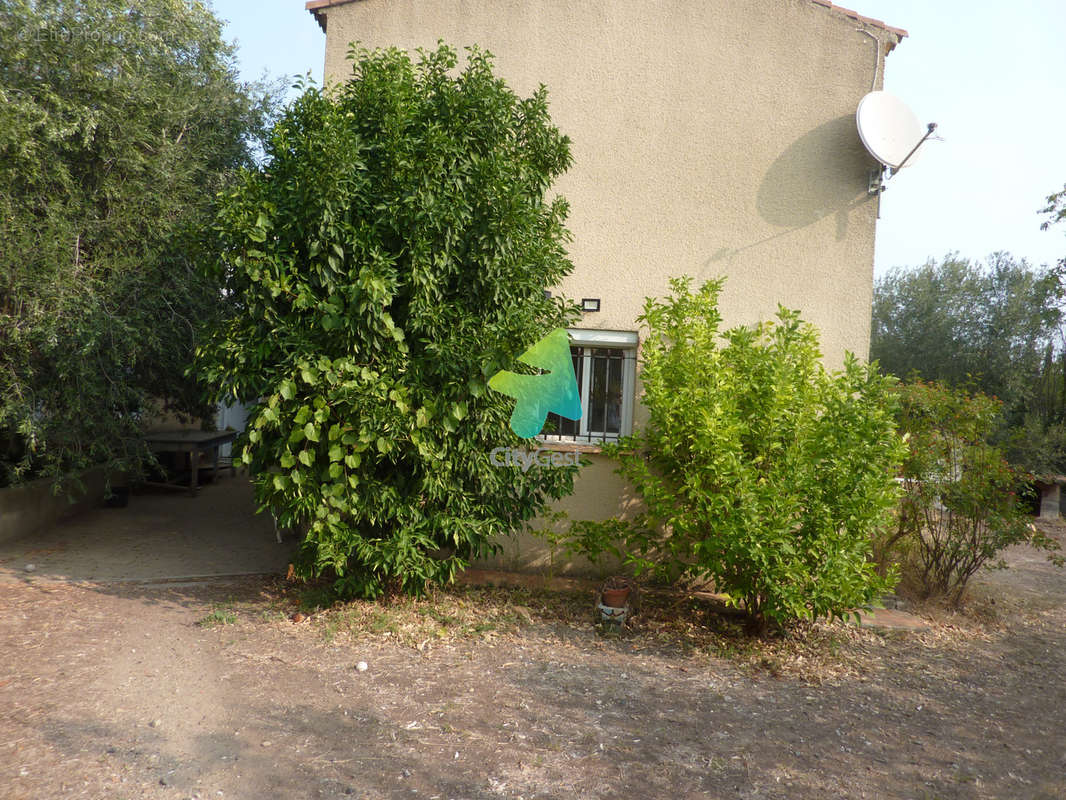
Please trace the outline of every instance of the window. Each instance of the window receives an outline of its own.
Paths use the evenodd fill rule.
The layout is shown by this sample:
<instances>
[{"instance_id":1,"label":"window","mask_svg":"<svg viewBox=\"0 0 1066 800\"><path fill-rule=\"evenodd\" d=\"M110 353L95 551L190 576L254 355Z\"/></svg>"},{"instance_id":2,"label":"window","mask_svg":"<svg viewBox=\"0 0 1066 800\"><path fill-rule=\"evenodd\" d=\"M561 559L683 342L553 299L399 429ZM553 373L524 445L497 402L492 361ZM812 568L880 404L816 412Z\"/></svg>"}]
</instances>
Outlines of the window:
<instances>
[{"instance_id":1,"label":"window","mask_svg":"<svg viewBox=\"0 0 1066 800\"><path fill-rule=\"evenodd\" d=\"M599 442L615 440L632 432L632 411L635 379L637 334L629 332L570 329L571 352L582 405L582 416L577 422L550 413L541 439L545 441L584 442Z\"/></svg>"}]
</instances>

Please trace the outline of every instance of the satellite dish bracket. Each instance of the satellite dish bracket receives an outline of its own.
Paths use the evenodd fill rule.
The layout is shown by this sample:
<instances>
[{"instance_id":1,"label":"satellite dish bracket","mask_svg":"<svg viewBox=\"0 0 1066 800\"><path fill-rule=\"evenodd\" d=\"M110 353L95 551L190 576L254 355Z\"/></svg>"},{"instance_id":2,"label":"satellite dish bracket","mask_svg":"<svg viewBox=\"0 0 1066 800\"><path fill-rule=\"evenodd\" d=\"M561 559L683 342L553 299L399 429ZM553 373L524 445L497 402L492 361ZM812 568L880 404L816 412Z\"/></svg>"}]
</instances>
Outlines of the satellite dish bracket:
<instances>
[{"instance_id":1,"label":"satellite dish bracket","mask_svg":"<svg viewBox=\"0 0 1066 800\"><path fill-rule=\"evenodd\" d=\"M884 173L886 168L882 165L868 171L868 196L879 195L886 188L884 185Z\"/></svg>"},{"instance_id":2,"label":"satellite dish bracket","mask_svg":"<svg viewBox=\"0 0 1066 800\"><path fill-rule=\"evenodd\" d=\"M926 132L898 165L891 167L883 164L868 172L868 195L878 195L886 189L885 183L903 168L918 150L933 134L937 128L937 123L928 123Z\"/></svg>"}]
</instances>

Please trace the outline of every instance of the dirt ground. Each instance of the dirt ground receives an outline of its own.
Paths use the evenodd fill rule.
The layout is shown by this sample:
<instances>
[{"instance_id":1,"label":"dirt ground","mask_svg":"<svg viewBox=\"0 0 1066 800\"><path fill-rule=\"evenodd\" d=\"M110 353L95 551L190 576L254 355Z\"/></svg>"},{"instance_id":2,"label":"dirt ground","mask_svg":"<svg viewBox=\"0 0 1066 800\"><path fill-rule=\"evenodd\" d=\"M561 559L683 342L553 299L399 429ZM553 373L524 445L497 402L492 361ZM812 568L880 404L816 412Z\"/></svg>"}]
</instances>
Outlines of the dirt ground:
<instances>
[{"instance_id":1,"label":"dirt ground","mask_svg":"<svg viewBox=\"0 0 1066 800\"><path fill-rule=\"evenodd\" d=\"M1066 798L1066 573L1047 564L1041 555L1020 547L1009 554L1012 570L983 576L968 615L934 615L925 633L880 632L817 625L788 640L750 648L713 630L714 621L646 599L648 617L658 621L617 637L598 637L587 614L559 612L579 602L527 591L486 595L458 590L434 605L407 606L396 615L377 605L315 613L295 624L296 594L264 579L182 584L77 584L29 579L0 586L0 798L527 798ZM403 627L412 616L429 627Z\"/></svg>"}]
</instances>

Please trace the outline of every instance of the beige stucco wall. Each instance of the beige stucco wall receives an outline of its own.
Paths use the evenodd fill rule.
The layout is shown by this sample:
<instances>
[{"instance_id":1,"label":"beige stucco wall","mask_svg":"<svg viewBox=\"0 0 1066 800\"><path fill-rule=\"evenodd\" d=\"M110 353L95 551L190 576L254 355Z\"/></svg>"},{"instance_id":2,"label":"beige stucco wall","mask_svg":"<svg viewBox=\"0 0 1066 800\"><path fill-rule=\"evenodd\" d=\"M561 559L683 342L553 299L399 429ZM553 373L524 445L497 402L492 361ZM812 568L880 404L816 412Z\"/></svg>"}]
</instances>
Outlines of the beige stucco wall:
<instances>
[{"instance_id":1,"label":"beige stucco wall","mask_svg":"<svg viewBox=\"0 0 1066 800\"><path fill-rule=\"evenodd\" d=\"M875 165L863 148L854 125L855 106L874 83L875 43L857 21L806 0L360 0L327 9L326 81L344 80L351 68L345 58L349 42L358 40L367 46L434 47L439 38L456 46L478 44L496 54L498 72L519 94L528 95L541 82L548 87L553 119L573 141L574 166L556 187L571 203L573 273L559 289L573 298L600 297L602 312L585 315L583 327L633 330L644 296L665 294L669 276L687 274L699 279L727 275L722 308L727 324L748 323L772 316L779 302L798 309L821 329L827 363L840 364L844 350L868 354L876 201L866 195L867 170ZM896 36L881 29L866 27L882 40L881 53Z\"/></svg>"},{"instance_id":2,"label":"beige stucco wall","mask_svg":"<svg viewBox=\"0 0 1066 800\"><path fill-rule=\"evenodd\" d=\"M565 512L570 520L603 520L617 515L627 517L639 510L639 502L625 482L614 471L615 463L601 455L586 454L583 458L585 462L575 482L575 492L554 505L555 510ZM517 531L513 536L499 542L502 551L494 557L482 560L477 566L522 571L551 571L560 574L610 572L614 564L606 559L602 564L593 565L580 558L567 561L562 552L553 553L544 538L527 531ZM530 527L543 530L554 524L545 518L531 521Z\"/></svg>"},{"instance_id":3,"label":"beige stucco wall","mask_svg":"<svg viewBox=\"0 0 1066 800\"><path fill-rule=\"evenodd\" d=\"M574 166L556 187L571 203L573 273L558 289L571 298L600 297L602 312L585 314L581 327L635 331L644 296L666 294L670 276L686 274L698 279L727 276L721 307L727 324L750 323L773 316L779 303L798 309L820 329L827 364L840 365L845 349L866 357L869 344L876 201L867 196L868 171L876 165L860 143L853 119L858 103L881 79L885 52L898 37L808 0L359 0L327 9L326 81L344 80L351 70L345 56L352 40L370 47L433 48L439 39L459 47L475 43L496 54L497 72L522 96L544 83L548 88L553 119L572 140ZM624 508L628 495L607 461L600 458L581 475L575 495L561 506L577 517L604 517ZM501 562L514 566L543 566L547 554L523 540L506 551Z\"/></svg>"}]
</instances>

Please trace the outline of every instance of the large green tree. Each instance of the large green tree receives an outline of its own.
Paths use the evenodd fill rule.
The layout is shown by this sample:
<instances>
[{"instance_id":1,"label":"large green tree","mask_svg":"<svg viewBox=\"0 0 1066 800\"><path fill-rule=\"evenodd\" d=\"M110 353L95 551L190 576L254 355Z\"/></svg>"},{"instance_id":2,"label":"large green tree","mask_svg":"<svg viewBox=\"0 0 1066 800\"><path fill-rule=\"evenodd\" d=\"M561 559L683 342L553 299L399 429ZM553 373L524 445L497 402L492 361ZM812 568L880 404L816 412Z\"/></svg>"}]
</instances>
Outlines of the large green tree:
<instances>
[{"instance_id":1,"label":"large green tree","mask_svg":"<svg viewBox=\"0 0 1066 800\"><path fill-rule=\"evenodd\" d=\"M198 324L216 312L219 284L196 269L198 233L213 219L215 196L239 167L250 164L272 104L273 91L238 81L232 48L222 40L220 23L203 4L189 0L144 0L133 4L119 0L6 0L0 4L0 485L39 474L58 474L101 461L135 468L144 454L139 439L140 426L156 398L190 414L202 411L202 388L184 374L191 362Z\"/></svg>"},{"instance_id":2,"label":"large green tree","mask_svg":"<svg viewBox=\"0 0 1066 800\"><path fill-rule=\"evenodd\" d=\"M1061 411L1048 406L1048 367L1061 347L1062 302L1066 296L1066 266L1034 267L1005 253L994 253L984 264L952 255L917 268L893 270L875 283L870 357L877 360L884 371L903 377L916 373L926 380L968 387L999 398L1003 404L999 438L1014 462L1039 472L1066 466L1066 441L1060 429Z\"/></svg>"},{"instance_id":3,"label":"large green tree","mask_svg":"<svg viewBox=\"0 0 1066 800\"><path fill-rule=\"evenodd\" d=\"M569 272L565 201L547 196L550 185L570 164L569 141L551 124L544 88L521 100L493 73L490 55L471 48L461 69L455 51L443 46L414 60L402 51L352 51L353 76L334 90L308 89L286 112L269 135L263 168L246 172L239 189L227 195L218 224L221 246L217 267L231 301L228 318L202 354L201 363L222 394L254 402L243 458L253 473L258 499L284 524L306 531L300 564L304 574L330 574L340 594L374 596L391 589L421 592L428 583L449 581L458 569L572 488L573 468L520 470L492 465L492 449L522 444L508 426L513 401L487 389L487 381L546 333L570 320L573 306L545 293Z\"/></svg>"}]
</instances>

